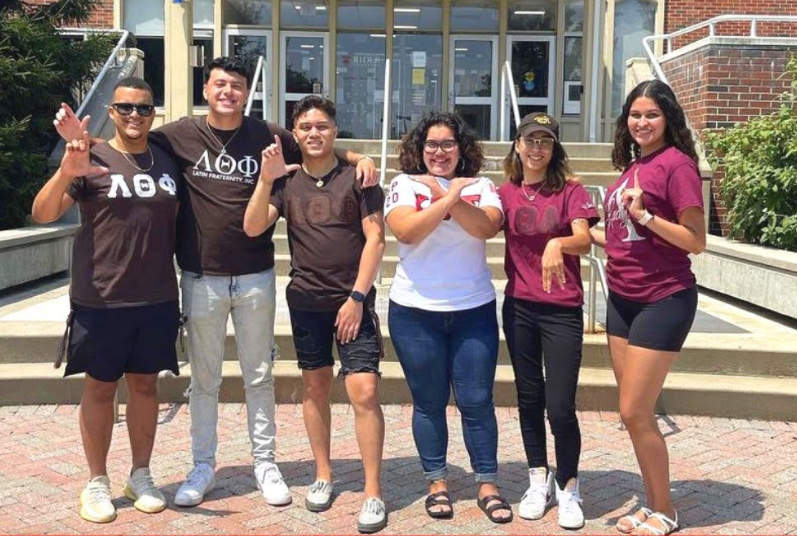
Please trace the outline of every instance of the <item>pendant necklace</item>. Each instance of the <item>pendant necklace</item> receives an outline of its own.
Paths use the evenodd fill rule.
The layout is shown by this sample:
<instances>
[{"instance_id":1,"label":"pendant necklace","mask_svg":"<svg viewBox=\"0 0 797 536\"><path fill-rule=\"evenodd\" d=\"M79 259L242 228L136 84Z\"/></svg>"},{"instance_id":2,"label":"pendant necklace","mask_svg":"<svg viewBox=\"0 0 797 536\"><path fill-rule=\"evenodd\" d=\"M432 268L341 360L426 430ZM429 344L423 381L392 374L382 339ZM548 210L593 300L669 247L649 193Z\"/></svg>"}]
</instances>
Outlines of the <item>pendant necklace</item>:
<instances>
[{"instance_id":1,"label":"pendant necklace","mask_svg":"<svg viewBox=\"0 0 797 536\"><path fill-rule=\"evenodd\" d=\"M148 143L147 146L147 150L149 154L150 158L150 165L145 168L139 167L132 154L128 152L122 150L114 146L114 148L123 155L123 156L134 168L143 173L146 173L150 171L154 165L154 156Z\"/></svg>"},{"instance_id":2,"label":"pendant necklace","mask_svg":"<svg viewBox=\"0 0 797 536\"><path fill-rule=\"evenodd\" d=\"M526 192L525 188L526 184L525 183L521 183L521 190L524 196L530 201L534 201L536 197L544 186L546 180L542 180L544 181L541 181L540 185L537 189L532 195L528 195Z\"/></svg>"},{"instance_id":3,"label":"pendant necklace","mask_svg":"<svg viewBox=\"0 0 797 536\"><path fill-rule=\"evenodd\" d=\"M311 178L316 180L315 184L317 188L322 188L324 185L324 178L333 170L339 165L336 161L334 165L319 176L315 176L311 174L304 164L302 164L302 168L305 173Z\"/></svg>"},{"instance_id":4,"label":"pendant necklace","mask_svg":"<svg viewBox=\"0 0 797 536\"><path fill-rule=\"evenodd\" d=\"M225 155L226 153L226 147L230 144L237 134L241 128L243 122L238 126L226 143L222 143L220 139L216 135L213 131L209 124L209 121L206 117L206 126L208 131L216 142L221 146L220 156Z\"/></svg>"}]
</instances>

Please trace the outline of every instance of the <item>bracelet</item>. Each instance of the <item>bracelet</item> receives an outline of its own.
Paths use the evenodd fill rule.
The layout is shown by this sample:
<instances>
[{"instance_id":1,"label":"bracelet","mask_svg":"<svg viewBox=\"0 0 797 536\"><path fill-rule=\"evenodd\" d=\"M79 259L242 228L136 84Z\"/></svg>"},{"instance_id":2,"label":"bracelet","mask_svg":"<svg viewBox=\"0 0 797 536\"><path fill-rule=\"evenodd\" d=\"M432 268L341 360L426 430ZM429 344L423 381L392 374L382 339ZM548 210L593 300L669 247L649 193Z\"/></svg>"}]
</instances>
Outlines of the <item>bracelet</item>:
<instances>
[{"instance_id":1,"label":"bracelet","mask_svg":"<svg viewBox=\"0 0 797 536\"><path fill-rule=\"evenodd\" d=\"M636 222L643 226L647 228L647 226L652 219L653 219L654 215L650 213L646 208L643 215L638 221Z\"/></svg>"},{"instance_id":2,"label":"bracelet","mask_svg":"<svg viewBox=\"0 0 797 536\"><path fill-rule=\"evenodd\" d=\"M367 155L364 155L363 157L359 159L357 163L361 162L361 161L366 159L370 161L371 163L375 165L375 161L374 160L371 156Z\"/></svg>"}]
</instances>

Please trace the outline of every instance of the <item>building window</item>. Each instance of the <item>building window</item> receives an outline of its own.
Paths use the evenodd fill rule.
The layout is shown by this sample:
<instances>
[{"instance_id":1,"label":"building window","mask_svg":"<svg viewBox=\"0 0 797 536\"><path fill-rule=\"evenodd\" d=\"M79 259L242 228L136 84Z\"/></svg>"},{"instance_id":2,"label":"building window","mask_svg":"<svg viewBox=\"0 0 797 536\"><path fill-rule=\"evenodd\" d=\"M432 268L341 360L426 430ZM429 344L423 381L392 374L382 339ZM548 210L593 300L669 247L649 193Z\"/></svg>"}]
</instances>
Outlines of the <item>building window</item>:
<instances>
[{"instance_id":1,"label":"building window","mask_svg":"<svg viewBox=\"0 0 797 536\"><path fill-rule=\"evenodd\" d=\"M123 2L123 27L136 37L136 45L144 54L144 77L153 89L154 95L154 105L159 106L164 106L165 84L164 24L165 16L163 0L138 0L134 2L130 1Z\"/></svg>"},{"instance_id":2,"label":"building window","mask_svg":"<svg viewBox=\"0 0 797 536\"><path fill-rule=\"evenodd\" d=\"M442 26L442 8L439 1L423 0L395 0L394 5L394 30L399 31L430 30L441 30Z\"/></svg>"},{"instance_id":3,"label":"building window","mask_svg":"<svg viewBox=\"0 0 797 536\"><path fill-rule=\"evenodd\" d=\"M628 60L634 57L644 56L644 49L642 45L643 38L652 35L655 31L656 3L648 0L617 0L615 4L614 31L613 63L611 95L611 115L613 119L620 115L625 95L625 65Z\"/></svg>"},{"instance_id":4,"label":"building window","mask_svg":"<svg viewBox=\"0 0 797 536\"><path fill-rule=\"evenodd\" d=\"M384 100L385 53L386 39L378 36L360 33L348 33L342 32L337 35L336 70L336 102L339 137L348 138L372 139L381 137L382 119Z\"/></svg>"},{"instance_id":5,"label":"building window","mask_svg":"<svg viewBox=\"0 0 797 536\"><path fill-rule=\"evenodd\" d=\"M551 32L555 31L556 25L556 21L557 3L554 1L542 0L524 0L510 2L508 8L508 31L520 31Z\"/></svg>"},{"instance_id":6,"label":"building window","mask_svg":"<svg viewBox=\"0 0 797 536\"><path fill-rule=\"evenodd\" d=\"M498 32L499 28L498 19L499 19L497 3L483 0L457 0L451 7L451 14L450 27L452 32L459 32L466 33L486 31L487 32Z\"/></svg>"},{"instance_id":7,"label":"building window","mask_svg":"<svg viewBox=\"0 0 797 536\"><path fill-rule=\"evenodd\" d=\"M384 2L380 0L339 0L337 4L337 23L338 29L345 30L380 30L384 31L386 24L386 14Z\"/></svg>"},{"instance_id":8,"label":"building window","mask_svg":"<svg viewBox=\"0 0 797 536\"><path fill-rule=\"evenodd\" d=\"M282 0L280 6L280 24L282 29L328 29L328 20L329 2L326 0Z\"/></svg>"},{"instance_id":9,"label":"building window","mask_svg":"<svg viewBox=\"0 0 797 536\"><path fill-rule=\"evenodd\" d=\"M271 27L272 23L272 2L269 0L223 0L223 20L225 24L255 25L260 26Z\"/></svg>"},{"instance_id":10,"label":"building window","mask_svg":"<svg viewBox=\"0 0 797 536\"><path fill-rule=\"evenodd\" d=\"M562 85L563 95L563 102L562 111L563 115L579 115L581 111L582 78L583 74L582 60L583 56L583 38L584 0L573 0L564 5L564 43L563 66L563 81Z\"/></svg>"}]
</instances>

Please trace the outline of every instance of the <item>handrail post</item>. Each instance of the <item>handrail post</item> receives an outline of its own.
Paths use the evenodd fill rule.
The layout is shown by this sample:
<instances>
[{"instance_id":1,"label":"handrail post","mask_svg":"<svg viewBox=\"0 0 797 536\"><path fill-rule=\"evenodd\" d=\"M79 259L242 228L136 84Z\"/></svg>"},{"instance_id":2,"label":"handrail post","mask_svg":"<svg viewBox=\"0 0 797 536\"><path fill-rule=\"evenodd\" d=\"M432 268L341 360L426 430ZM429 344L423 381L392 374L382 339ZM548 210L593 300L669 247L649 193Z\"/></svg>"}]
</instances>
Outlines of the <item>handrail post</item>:
<instances>
[{"instance_id":1,"label":"handrail post","mask_svg":"<svg viewBox=\"0 0 797 536\"><path fill-rule=\"evenodd\" d=\"M263 94L263 105L261 115L263 121L266 121L268 116L269 102L267 88L267 75L265 65L265 58L261 57L263 60L263 67L261 70L261 74Z\"/></svg>"},{"instance_id":2,"label":"handrail post","mask_svg":"<svg viewBox=\"0 0 797 536\"><path fill-rule=\"evenodd\" d=\"M379 187L383 189L386 176L387 158L387 149L389 129L391 121L391 117L390 113L392 97L391 76L391 59L385 59L385 75L383 95L383 112L380 174ZM381 262L376 279L375 285L381 285L383 278L383 270Z\"/></svg>"},{"instance_id":3,"label":"handrail post","mask_svg":"<svg viewBox=\"0 0 797 536\"><path fill-rule=\"evenodd\" d=\"M506 64L504 64L501 69L501 94L499 115L500 119L500 123L499 127L500 129L499 138L501 142L506 141L506 104L507 106L506 97L506 72L505 74Z\"/></svg>"}]
</instances>

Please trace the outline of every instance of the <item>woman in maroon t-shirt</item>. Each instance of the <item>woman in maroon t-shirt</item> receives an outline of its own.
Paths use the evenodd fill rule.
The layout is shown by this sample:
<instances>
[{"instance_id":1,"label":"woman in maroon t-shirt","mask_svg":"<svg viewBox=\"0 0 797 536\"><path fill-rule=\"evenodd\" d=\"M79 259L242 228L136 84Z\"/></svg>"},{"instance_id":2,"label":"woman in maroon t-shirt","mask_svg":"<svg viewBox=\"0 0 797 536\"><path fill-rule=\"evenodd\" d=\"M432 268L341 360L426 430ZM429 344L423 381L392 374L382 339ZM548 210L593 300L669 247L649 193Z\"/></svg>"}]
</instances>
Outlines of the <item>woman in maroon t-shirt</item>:
<instances>
[{"instance_id":1,"label":"woman in maroon t-shirt","mask_svg":"<svg viewBox=\"0 0 797 536\"><path fill-rule=\"evenodd\" d=\"M608 190L605 201L606 232L593 231L593 240L606 249L609 292L607 308L607 331L612 363L619 390L620 415L629 432L642 474L649 506L619 520L616 527L621 533L668 534L678 529L678 517L671 500L667 447L655 419L654 407L670 368L677 356L691 327L697 307L697 293L688 255L702 252L706 244L701 182L693 138L686 124L684 113L671 89L663 82L654 80L641 83L629 94L616 125L615 147L612 156L614 166L623 171L617 182Z\"/></svg>"},{"instance_id":2,"label":"woman in maroon t-shirt","mask_svg":"<svg viewBox=\"0 0 797 536\"><path fill-rule=\"evenodd\" d=\"M505 269L508 279L502 312L503 326L516 380L520 425L529 468L530 485L520 502L519 515L526 519L541 519L555 491L559 506L559 524L566 529L579 529L584 525L577 480L581 443L575 398L582 353L583 331L583 296L578 255L586 253L590 245L589 226L598 222L598 213L587 192L579 182L572 180L566 154L558 139L558 125L552 117L543 113L532 113L522 120L514 143L504 162L505 174L509 180L498 189L505 215L504 226L506 241ZM555 443L557 470L555 477L548 470L544 413L546 409ZM543 377L543 358L546 373Z\"/></svg>"}]
</instances>

